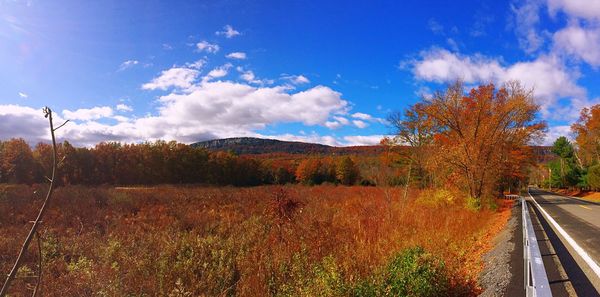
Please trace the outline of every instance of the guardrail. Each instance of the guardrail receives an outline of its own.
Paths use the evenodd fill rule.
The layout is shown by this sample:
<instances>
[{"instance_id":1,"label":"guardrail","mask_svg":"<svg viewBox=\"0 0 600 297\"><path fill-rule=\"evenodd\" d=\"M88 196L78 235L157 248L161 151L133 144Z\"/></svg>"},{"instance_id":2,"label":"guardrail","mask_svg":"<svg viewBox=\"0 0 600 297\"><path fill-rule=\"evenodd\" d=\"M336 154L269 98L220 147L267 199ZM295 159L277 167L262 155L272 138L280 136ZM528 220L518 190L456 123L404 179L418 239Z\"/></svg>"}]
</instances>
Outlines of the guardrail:
<instances>
[{"instance_id":1,"label":"guardrail","mask_svg":"<svg viewBox=\"0 0 600 297\"><path fill-rule=\"evenodd\" d=\"M519 195L511 194L505 194L504 197L504 199L509 200L516 200L520 198L520 196Z\"/></svg>"},{"instance_id":2,"label":"guardrail","mask_svg":"<svg viewBox=\"0 0 600 297\"><path fill-rule=\"evenodd\" d=\"M552 295L549 285L549 283L536 236L533 227L529 213L527 203L525 199L521 197L522 213L523 241L524 265L524 280L526 296L544 297Z\"/></svg>"}]
</instances>

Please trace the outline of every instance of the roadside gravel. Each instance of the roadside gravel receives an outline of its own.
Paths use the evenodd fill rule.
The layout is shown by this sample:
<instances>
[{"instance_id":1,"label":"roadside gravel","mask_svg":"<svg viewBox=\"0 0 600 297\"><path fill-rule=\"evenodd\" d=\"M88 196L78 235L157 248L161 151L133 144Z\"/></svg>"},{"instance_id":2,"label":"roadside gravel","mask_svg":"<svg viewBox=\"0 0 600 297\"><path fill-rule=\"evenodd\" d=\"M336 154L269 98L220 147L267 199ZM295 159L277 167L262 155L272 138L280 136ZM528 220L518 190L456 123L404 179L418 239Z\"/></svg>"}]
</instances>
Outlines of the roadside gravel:
<instances>
[{"instance_id":1,"label":"roadside gravel","mask_svg":"<svg viewBox=\"0 0 600 297\"><path fill-rule=\"evenodd\" d=\"M507 223L506 228L498 234L494 240L494 247L491 251L484 255L483 260L485 266L479 277L479 284L484 290L480 296L507 296L507 289L511 283L513 276L511 273L511 257L515 252L515 242L520 238L515 238L519 224L518 220L519 206L517 202L513 207L511 217ZM512 270L517 269L515 266Z\"/></svg>"}]
</instances>

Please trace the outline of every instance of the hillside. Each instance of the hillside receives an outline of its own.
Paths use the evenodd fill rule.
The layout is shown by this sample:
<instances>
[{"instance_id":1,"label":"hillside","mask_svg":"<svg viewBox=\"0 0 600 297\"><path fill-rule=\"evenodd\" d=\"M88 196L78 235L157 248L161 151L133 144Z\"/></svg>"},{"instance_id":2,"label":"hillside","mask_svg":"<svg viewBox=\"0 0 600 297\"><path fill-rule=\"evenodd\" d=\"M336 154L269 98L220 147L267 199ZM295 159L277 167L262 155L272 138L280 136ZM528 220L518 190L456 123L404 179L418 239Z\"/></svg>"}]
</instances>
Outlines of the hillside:
<instances>
[{"instance_id":1,"label":"hillside","mask_svg":"<svg viewBox=\"0 0 600 297\"><path fill-rule=\"evenodd\" d=\"M384 148L381 146L360 146L338 147L330 146L321 144L278 140L247 137L239 137L235 138L218 139L193 143L191 146L204 148L213 151L231 151L239 155L248 154L254 155L278 153L297 154L324 154L347 155L371 155L383 152ZM549 146L531 146L532 150L537 157L537 161L544 164L555 157Z\"/></svg>"},{"instance_id":2,"label":"hillside","mask_svg":"<svg viewBox=\"0 0 600 297\"><path fill-rule=\"evenodd\" d=\"M214 151L231 151L237 154L261 154L278 153L301 154L359 154L357 155L379 153L384 149L380 146L362 146L340 147L335 147L321 144L278 140L247 137L218 139L194 143L190 146L205 148Z\"/></svg>"}]
</instances>

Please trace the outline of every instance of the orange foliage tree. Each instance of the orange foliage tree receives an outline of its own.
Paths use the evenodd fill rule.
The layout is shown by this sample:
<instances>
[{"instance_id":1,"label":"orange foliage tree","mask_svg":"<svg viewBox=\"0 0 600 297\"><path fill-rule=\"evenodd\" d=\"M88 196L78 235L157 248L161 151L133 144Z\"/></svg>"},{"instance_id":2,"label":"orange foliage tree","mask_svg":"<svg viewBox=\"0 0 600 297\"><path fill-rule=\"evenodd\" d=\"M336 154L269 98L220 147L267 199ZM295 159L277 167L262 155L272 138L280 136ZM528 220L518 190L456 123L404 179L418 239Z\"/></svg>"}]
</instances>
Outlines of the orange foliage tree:
<instances>
[{"instance_id":1,"label":"orange foliage tree","mask_svg":"<svg viewBox=\"0 0 600 297\"><path fill-rule=\"evenodd\" d=\"M581 111L580 117L577 122L572 125L571 129L575 135L575 138L578 149L576 156L580 165L587 166L600 163L600 103L589 108L583 108Z\"/></svg>"},{"instance_id":2,"label":"orange foliage tree","mask_svg":"<svg viewBox=\"0 0 600 297\"><path fill-rule=\"evenodd\" d=\"M444 92L437 92L431 98L413 106L410 111L417 116L408 116L399 121L400 131L407 131L418 141L422 139L426 140L424 144L428 151L423 157L426 165L431 172L436 172L438 179L443 178L446 183L450 182L465 191L479 205L483 196L489 195L498 186L507 167L506 161L513 156L512 152L520 149L544 134L546 124L535 117L540 107L534 102L533 92L524 88L517 82L511 82L498 89L493 84L478 86L465 95L463 83L458 82L448 87ZM415 136L414 127L426 128L424 136Z\"/></svg>"}]
</instances>

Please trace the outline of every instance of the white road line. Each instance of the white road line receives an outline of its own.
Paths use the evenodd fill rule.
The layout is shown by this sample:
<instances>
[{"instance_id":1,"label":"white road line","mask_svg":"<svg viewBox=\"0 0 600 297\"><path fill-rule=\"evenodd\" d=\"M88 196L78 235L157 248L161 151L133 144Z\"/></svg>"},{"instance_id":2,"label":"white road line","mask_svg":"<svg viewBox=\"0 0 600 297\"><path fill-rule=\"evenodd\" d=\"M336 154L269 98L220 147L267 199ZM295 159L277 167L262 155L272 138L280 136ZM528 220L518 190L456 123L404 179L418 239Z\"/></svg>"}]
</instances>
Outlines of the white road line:
<instances>
[{"instance_id":1,"label":"white road line","mask_svg":"<svg viewBox=\"0 0 600 297\"><path fill-rule=\"evenodd\" d=\"M540 206L530 193L528 188L528 193L533 202L545 217L556 229L582 258L600 279L600 268L598 265L576 242L552 217Z\"/></svg>"}]
</instances>

